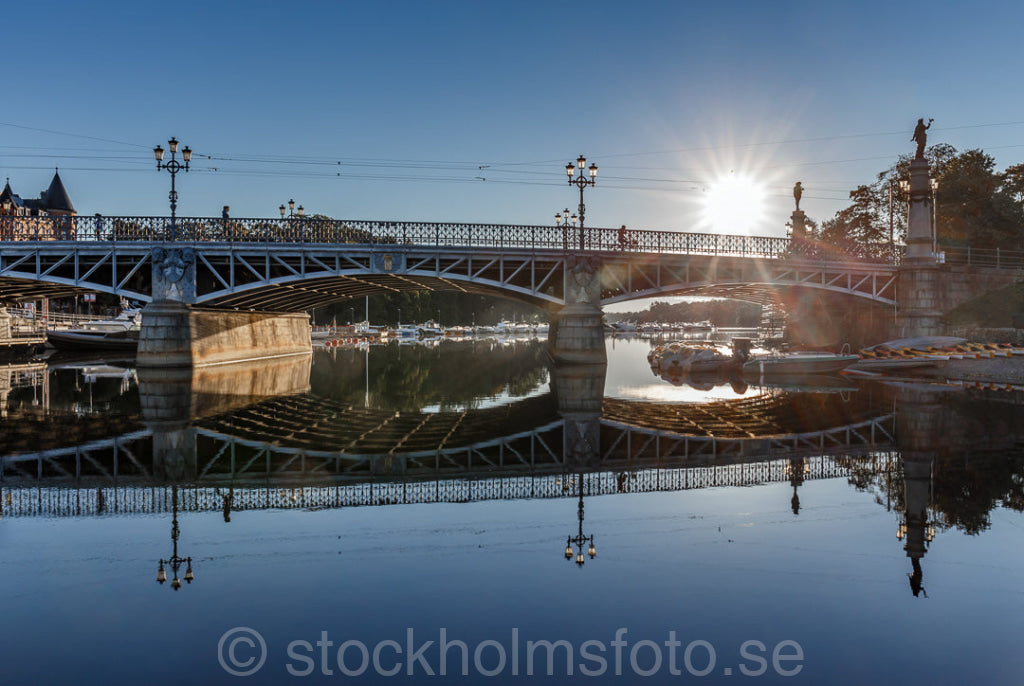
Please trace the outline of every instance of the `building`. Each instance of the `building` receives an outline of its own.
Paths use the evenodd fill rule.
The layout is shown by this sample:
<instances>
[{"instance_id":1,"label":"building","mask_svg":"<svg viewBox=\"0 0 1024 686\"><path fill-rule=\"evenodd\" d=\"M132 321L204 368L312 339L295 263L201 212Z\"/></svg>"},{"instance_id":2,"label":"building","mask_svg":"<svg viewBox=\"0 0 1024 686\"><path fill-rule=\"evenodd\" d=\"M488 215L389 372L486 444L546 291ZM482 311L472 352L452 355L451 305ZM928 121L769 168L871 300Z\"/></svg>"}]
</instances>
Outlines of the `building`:
<instances>
[{"instance_id":1,"label":"building","mask_svg":"<svg viewBox=\"0 0 1024 686\"><path fill-rule=\"evenodd\" d=\"M38 199L24 198L13 192L8 179L0 195L0 239L9 240L43 240L70 237L74 235L74 218L77 213L58 173L56 171L47 190L43 191Z\"/></svg>"}]
</instances>

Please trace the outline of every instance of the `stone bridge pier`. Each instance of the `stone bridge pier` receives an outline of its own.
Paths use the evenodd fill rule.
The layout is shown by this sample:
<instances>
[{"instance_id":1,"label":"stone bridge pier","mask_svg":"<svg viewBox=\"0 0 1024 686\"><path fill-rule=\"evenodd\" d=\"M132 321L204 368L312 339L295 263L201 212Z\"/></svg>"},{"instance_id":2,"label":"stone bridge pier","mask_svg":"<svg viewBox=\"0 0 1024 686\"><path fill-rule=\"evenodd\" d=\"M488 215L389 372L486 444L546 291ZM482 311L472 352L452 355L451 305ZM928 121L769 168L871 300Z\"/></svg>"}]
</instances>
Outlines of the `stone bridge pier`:
<instances>
[{"instance_id":1,"label":"stone bridge pier","mask_svg":"<svg viewBox=\"0 0 1024 686\"><path fill-rule=\"evenodd\" d=\"M275 313L202 309L193 306L196 296L195 250L188 247L158 247L153 250L153 301L144 309L137 356L138 367L192 367L310 353L312 348L308 313Z\"/></svg>"},{"instance_id":2,"label":"stone bridge pier","mask_svg":"<svg viewBox=\"0 0 1024 686\"><path fill-rule=\"evenodd\" d=\"M567 261L564 283L564 305L552 318L552 325L549 335L549 349L556 364L583 365L607 365L607 357L604 341L603 317L600 303L601 297L600 260L594 257L576 256Z\"/></svg>"}]
</instances>

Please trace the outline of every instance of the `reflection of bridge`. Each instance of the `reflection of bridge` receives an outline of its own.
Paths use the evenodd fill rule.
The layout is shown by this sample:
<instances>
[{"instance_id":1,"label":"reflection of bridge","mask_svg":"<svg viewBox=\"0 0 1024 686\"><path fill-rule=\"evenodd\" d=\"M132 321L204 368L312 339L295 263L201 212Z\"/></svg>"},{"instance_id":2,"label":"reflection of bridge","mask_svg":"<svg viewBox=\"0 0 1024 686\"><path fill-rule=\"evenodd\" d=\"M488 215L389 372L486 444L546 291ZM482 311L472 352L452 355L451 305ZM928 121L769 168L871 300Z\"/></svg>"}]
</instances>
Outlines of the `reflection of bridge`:
<instances>
[{"instance_id":1,"label":"reflection of bridge","mask_svg":"<svg viewBox=\"0 0 1024 686\"><path fill-rule=\"evenodd\" d=\"M459 478L387 479L328 485L297 482L282 485L273 480L261 486L252 481L238 487L228 482L214 486L201 483L177 486L180 510L194 512L224 511L227 497L232 511L267 509L302 509L404 504L457 503L493 500L576 497L575 489L562 473L491 477L484 474ZM172 485L119 484L108 481L87 486L26 485L0 487L0 514L7 516L81 516L105 514L163 513L172 511ZM744 486L793 481L793 465L789 459L775 459L767 461L710 466L645 468L628 471L601 471L583 475L585 495L674 491L727 486ZM848 457L820 457L800 459L801 481L849 477L853 474L878 474L896 470L900 464L897 453L876 452Z\"/></svg>"}]
</instances>

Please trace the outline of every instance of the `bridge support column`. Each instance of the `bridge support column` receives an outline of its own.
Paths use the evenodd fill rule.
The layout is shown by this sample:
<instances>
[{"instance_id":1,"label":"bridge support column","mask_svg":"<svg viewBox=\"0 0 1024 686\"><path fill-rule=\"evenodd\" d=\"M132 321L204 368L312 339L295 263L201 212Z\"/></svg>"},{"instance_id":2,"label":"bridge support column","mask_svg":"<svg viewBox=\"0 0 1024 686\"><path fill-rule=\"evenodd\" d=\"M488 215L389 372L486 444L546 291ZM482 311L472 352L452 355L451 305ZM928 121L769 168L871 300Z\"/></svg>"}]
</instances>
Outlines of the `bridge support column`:
<instances>
[{"instance_id":1,"label":"bridge support column","mask_svg":"<svg viewBox=\"0 0 1024 686\"><path fill-rule=\"evenodd\" d=\"M137 356L137 365L141 367L188 367L263 359L310 353L312 348L308 313L273 313L203 310L172 301L159 301L150 304L143 311L143 321Z\"/></svg>"},{"instance_id":2,"label":"bridge support column","mask_svg":"<svg viewBox=\"0 0 1024 686\"><path fill-rule=\"evenodd\" d=\"M602 314L600 303L600 266L597 258L577 257L567 261L564 288L565 304L554 317L552 333L549 337L549 348L554 361L559 364L607 364Z\"/></svg>"},{"instance_id":3,"label":"bridge support column","mask_svg":"<svg viewBox=\"0 0 1024 686\"><path fill-rule=\"evenodd\" d=\"M169 243L152 250L153 301L144 309L136 363L140 367L192 367L310 353L312 349L309 316L304 313L265 313L199 309L192 306L196 298L195 249Z\"/></svg>"},{"instance_id":4,"label":"bridge support column","mask_svg":"<svg viewBox=\"0 0 1024 686\"><path fill-rule=\"evenodd\" d=\"M910 197L906 256L900 268L897 289L897 298L900 305L897 321L900 336L908 337L940 335L944 329L941 321L944 283L934 257L931 217L931 193L928 162L923 159L914 159L910 166Z\"/></svg>"}]
</instances>

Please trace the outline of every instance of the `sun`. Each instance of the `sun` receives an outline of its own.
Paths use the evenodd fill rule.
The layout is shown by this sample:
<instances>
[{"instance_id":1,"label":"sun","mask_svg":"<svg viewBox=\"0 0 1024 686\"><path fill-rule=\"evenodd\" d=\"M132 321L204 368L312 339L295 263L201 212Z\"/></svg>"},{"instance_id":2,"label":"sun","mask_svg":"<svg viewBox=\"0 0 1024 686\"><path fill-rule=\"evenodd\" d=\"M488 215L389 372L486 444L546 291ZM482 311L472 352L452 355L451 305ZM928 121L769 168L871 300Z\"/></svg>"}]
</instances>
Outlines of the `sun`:
<instances>
[{"instance_id":1,"label":"sun","mask_svg":"<svg viewBox=\"0 0 1024 686\"><path fill-rule=\"evenodd\" d=\"M705 193L703 220L712 232L728 234L750 233L762 225L765 219L765 204L766 192L764 186L747 176L731 172L709 186Z\"/></svg>"}]
</instances>

